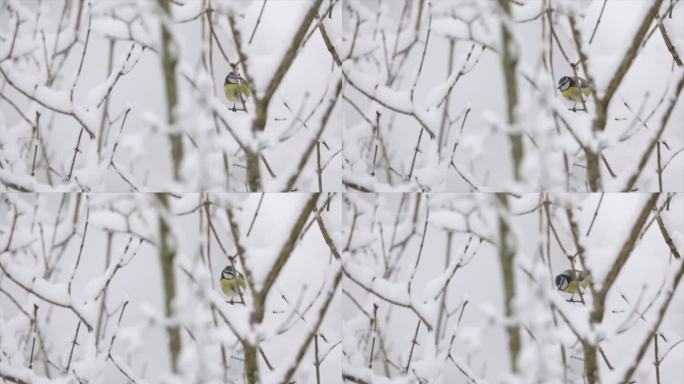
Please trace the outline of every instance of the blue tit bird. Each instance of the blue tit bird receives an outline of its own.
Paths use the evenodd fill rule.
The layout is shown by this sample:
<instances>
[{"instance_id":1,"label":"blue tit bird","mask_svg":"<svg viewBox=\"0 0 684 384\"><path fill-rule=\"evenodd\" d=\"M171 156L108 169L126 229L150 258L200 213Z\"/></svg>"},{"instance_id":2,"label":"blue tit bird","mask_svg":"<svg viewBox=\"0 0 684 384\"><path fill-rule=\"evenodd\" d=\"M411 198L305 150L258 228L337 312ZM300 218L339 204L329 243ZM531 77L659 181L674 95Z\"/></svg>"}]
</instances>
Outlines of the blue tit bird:
<instances>
[{"instance_id":1,"label":"blue tit bird","mask_svg":"<svg viewBox=\"0 0 684 384\"><path fill-rule=\"evenodd\" d=\"M555 284L559 291L573 294L569 301L572 301L575 293L578 293L582 290L586 289L589 284L589 281L584 271L568 269L564 271L560 274L555 277Z\"/></svg>"},{"instance_id":2,"label":"blue tit bird","mask_svg":"<svg viewBox=\"0 0 684 384\"><path fill-rule=\"evenodd\" d=\"M228 264L223 270L221 274L220 283L222 290L225 295L230 297L230 304L233 304L233 299L236 292L238 295L245 290L246 286L245 280L243 275L232 266Z\"/></svg>"},{"instance_id":3,"label":"blue tit bird","mask_svg":"<svg viewBox=\"0 0 684 384\"><path fill-rule=\"evenodd\" d=\"M582 101L582 95L584 95L585 101L591 92L590 84L585 80L581 78L577 77L575 78L567 76L563 76L559 81L558 88L563 96L568 100L572 101L575 103L572 108L573 112L576 111L576 103Z\"/></svg>"},{"instance_id":4,"label":"blue tit bird","mask_svg":"<svg viewBox=\"0 0 684 384\"><path fill-rule=\"evenodd\" d=\"M224 93L227 99L233 103L232 111L236 111L235 105L238 99L242 105L244 109L246 99L251 95L249 84L237 73L235 71L231 71L226 77L224 81Z\"/></svg>"}]
</instances>

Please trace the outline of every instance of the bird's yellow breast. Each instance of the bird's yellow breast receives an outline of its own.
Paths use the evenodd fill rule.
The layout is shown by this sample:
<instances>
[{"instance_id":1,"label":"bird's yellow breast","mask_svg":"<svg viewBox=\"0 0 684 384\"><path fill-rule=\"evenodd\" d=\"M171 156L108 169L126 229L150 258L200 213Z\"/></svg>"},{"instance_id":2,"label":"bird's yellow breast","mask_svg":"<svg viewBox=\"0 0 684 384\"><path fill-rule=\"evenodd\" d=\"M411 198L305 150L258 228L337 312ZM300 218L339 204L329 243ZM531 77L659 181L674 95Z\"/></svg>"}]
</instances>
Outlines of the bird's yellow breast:
<instances>
[{"instance_id":1,"label":"bird's yellow breast","mask_svg":"<svg viewBox=\"0 0 684 384\"><path fill-rule=\"evenodd\" d=\"M583 289L587 288L588 284L588 280L584 279L580 281L576 280L578 279L574 279L569 282L568 286L564 289L564 292L573 293L579 293L581 287Z\"/></svg>"},{"instance_id":2,"label":"bird's yellow breast","mask_svg":"<svg viewBox=\"0 0 684 384\"><path fill-rule=\"evenodd\" d=\"M566 99L577 102L581 102L580 89L579 87L575 86L571 87L570 87L562 92L562 94ZM587 87L582 89L582 93L584 94L586 100L590 93L590 91L589 87Z\"/></svg>"},{"instance_id":3,"label":"bird's yellow breast","mask_svg":"<svg viewBox=\"0 0 684 384\"><path fill-rule=\"evenodd\" d=\"M235 101L239 99L238 93L242 93L242 99L244 100L249 97L251 93L249 88L246 83L236 84L229 84L224 84L224 91L226 98L230 101Z\"/></svg>"},{"instance_id":4,"label":"bird's yellow breast","mask_svg":"<svg viewBox=\"0 0 684 384\"><path fill-rule=\"evenodd\" d=\"M220 282L221 288L224 294L228 296L232 296L237 293L236 281L240 283L239 284L242 289L247 288L243 277L235 279L221 279Z\"/></svg>"},{"instance_id":5,"label":"bird's yellow breast","mask_svg":"<svg viewBox=\"0 0 684 384\"><path fill-rule=\"evenodd\" d=\"M221 287L224 294L228 296L233 296L234 280L231 280L221 279L220 282Z\"/></svg>"}]
</instances>

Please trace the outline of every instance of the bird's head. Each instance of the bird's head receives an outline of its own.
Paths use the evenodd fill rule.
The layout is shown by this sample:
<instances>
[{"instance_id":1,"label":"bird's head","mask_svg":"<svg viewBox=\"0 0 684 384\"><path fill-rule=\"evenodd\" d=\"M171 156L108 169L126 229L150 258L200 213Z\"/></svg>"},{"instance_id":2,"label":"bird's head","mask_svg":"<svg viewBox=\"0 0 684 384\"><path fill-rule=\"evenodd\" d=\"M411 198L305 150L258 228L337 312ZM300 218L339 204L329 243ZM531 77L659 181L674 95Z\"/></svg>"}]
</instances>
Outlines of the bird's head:
<instances>
[{"instance_id":1,"label":"bird's head","mask_svg":"<svg viewBox=\"0 0 684 384\"><path fill-rule=\"evenodd\" d=\"M558 275L557 275L555 279L555 284L558 289L558 290L563 291L567 288L571 280L570 276L567 275L563 273Z\"/></svg>"},{"instance_id":2,"label":"bird's head","mask_svg":"<svg viewBox=\"0 0 684 384\"><path fill-rule=\"evenodd\" d=\"M229 265L225 267L222 272L222 278L227 280L234 279L237 273L236 272L236 271L232 265Z\"/></svg>"},{"instance_id":3,"label":"bird's head","mask_svg":"<svg viewBox=\"0 0 684 384\"><path fill-rule=\"evenodd\" d=\"M563 76L559 81L558 85L558 89L562 91L564 91L573 86L574 86L575 82L574 79L568 76Z\"/></svg>"},{"instance_id":4,"label":"bird's head","mask_svg":"<svg viewBox=\"0 0 684 384\"><path fill-rule=\"evenodd\" d=\"M224 86L226 84L238 84L240 80L240 76L234 71L231 71L226 77L224 82Z\"/></svg>"}]
</instances>

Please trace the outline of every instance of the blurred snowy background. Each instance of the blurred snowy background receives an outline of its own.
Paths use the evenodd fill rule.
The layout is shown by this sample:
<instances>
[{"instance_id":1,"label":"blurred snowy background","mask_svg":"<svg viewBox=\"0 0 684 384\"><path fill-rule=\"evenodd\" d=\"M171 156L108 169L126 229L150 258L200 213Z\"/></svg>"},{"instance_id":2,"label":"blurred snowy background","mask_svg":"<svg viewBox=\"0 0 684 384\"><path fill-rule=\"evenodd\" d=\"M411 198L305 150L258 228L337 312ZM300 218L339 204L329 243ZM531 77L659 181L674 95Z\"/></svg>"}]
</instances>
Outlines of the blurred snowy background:
<instances>
[{"instance_id":1,"label":"blurred snowy background","mask_svg":"<svg viewBox=\"0 0 684 384\"><path fill-rule=\"evenodd\" d=\"M684 359L684 290L680 283L664 316L659 309L671 291L673 276L682 272L682 259L674 258L652 214L638 232L636 244L607 295L604 322L591 328L587 319L593 302L588 290L583 293L586 304L565 302L571 295L557 291L552 279L564 270L572 268L567 255L577 255L565 209L572 210L594 284L602 284L645 201L647 194L526 194L508 198L508 209L494 194L348 194L343 217L343 266L347 274L342 287L344 375L350 382L383 383L584 383L582 346L559 314L563 313L582 336L596 334L611 368L599 357L600 383L618 382L644 340L648 349L629 383L682 382ZM655 205L680 253L684 242L684 195L661 196ZM512 373L506 327L516 325L521 339L517 360L518 373ZM513 286L505 289L500 256L505 243L513 251ZM652 338L653 324L662 315L658 333L659 378L656 382L654 347ZM513 290L511 316L504 315L506 291ZM501 217L511 226L504 242L499 234ZM575 268L584 269L575 256Z\"/></svg>"},{"instance_id":2,"label":"blurred snowy background","mask_svg":"<svg viewBox=\"0 0 684 384\"><path fill-rule=\"evenodd\" d=\"M684 74L684 70L673 57L684 58L684 29L679 21L684 19L684 4L677 1L599 0L461 1L368 1L350 0L344 2L343 39L339 49L346 81L344 92L344 148L343 181L348 190L452 192L513 190L522 192L545 191L684 191L684 131L680 126L684 116L684 105L678 101L660 138L655 138ZM592 127L599 111L591 95L586 100L587 111L570 112L573 103L562 98L557 88L561 76L573 76L573 63L580 77L587 78L575 44L569 21L573 17L597 96L602 97L634 39L636 31L654 4L675 53L671 53L656 22L649 18L645 36L637 42L636 56L608 104L606 126L600 130ZM587 151L601 153L597 188L587 185ZM505 44L502 37L502 25L508 26L510 59L518 60L515 68L508 60L505 68L514 71L510 79L503 72ZM516 97L512 104L512 121L507 115L507 83L513 86ZM512 136L521 137L522 153L517 162L512 156ZM630 182L650 144L654 143L635 182ZM662 173L658 181L658 155Z\"/></svg>"},{"instance_id":3,"label":"blurred snowy background","mask_svg":"<svg viewBox=\"0 0 684 384\"><path fill-rule=\"evenodd\" d=\"M225 0L156 1L148 0L42 1L9 0L0 2L0 151L0 184L4 190L50 191L54 190L117 191L246 191L244 146L261 155L262 191L296 190L311 191L341 189L341 115L335 106L325 125L321 123L330 101L335 99L335 84L341 78L314 23L304 23L305 36L294 47L292 59L284 58L309 9L316 8L332 36L340 31L340 2L304 1L247 1ZM262 97L279 64L290 63L270 100L264 130L252 131L257 112L253 96L247 102L247 112L227 110L233 105L224 98L222 83L234 64L244 78L246 67L255 93ZM161 34L162 24L170 31L169 56L176 59L175 90L174 123L169 123L167 109L168 89L171 85L162 66L164 46ZM181 135L182 158L175 159L168 137ZM239 59L231 24L238 31L247 61ZM169 5L169 14L163 12L162 4Z\"/></svg>"},{"instance_id":4,"label":"blurred snowy background","mask_svg":"<svg viewBox=\"0 0 684 384\"><path fill-rule=\"evenodd\" d=\"M0 0L0 378L24 382L307 383L415 384L422 383L583 383L586 353L598 352L596 373L602 383L620 382L626 374L638 383L677 383L684 380L684 298L680 282L684 244L684 200L682 194L563 194L557 192L616 191L684 191L683 70L679 62L684 55L684 3L673 0ZM244 305L228 305L218 289L218 274L231 261L252 280ZM594 287L584 292L581 303L567 303L552 278L572 265L577 268L590 270ZM575 73L591 81L594 91L574 112L557 90L558 78ZM248 80L253 94L237 112L223 95L223 80L232 68ZM510 194L364 194L372 192L515 192ZM323 194L221 194L220 192L315 192ZM627 260L618 261L619 247L627 244ZM614 281L606 272L618 265ZM645 354L632 364L640 346ZM606 284L606 296L594 295ZM602 321L590 317L601 309Z\"/></svg>"},{"instance_id":5,"label":"blurred snowy background","mask_svg":"<svg viewBox=\"0 0 684 384\"><path fill-rule=\"evenodd\" d=\"M339 267L310 214L301 230L292 229L304 203L314 200L330 235L336 239L340 228L340 197L299 194L236 195L216 194L187 194L170 198L167 210L154 194L2 194L0 204L0 376L9 382L16 376L27 382L40 382L38 377L47 377L53 382L124 383L128 382L203 383L243 383L244 348L236 336L254 343L259 339L261 383L335 383L340 381L341 325L338 290L334 284ZM295 244L266 298L264 322L250 327L249 314L255 301L250 290L244 290L246 305L229 305L218 287L221 270L230 263L223 249L231 256L237 252L226 214L230 208L239 231L246 263L259 287L271 270L281 247L294 233ZM160 220L167 222L175 255L169 266L175 274L175 295L172 299L172 316L165 316L164 262L160 263ZM166 328L179 327L181 339L177 372L172 376ZM286 382L283 374L305 339L314 332L318 340L310 340L292 378ZM234 259L237 270L247 272L239 256ZM206 212L211 214L213 229L210 236ZM315 362L319 362L320 382L316 378ZM314 327L320 315L324 315L320 327ZM104 286L104 297L95 295ZM83 314L83 324L75 313ZM80 330L73 347L77 326ZM126 310L119 321L124 302ZM331 297L328 307L322 306Z\"/></svg>"}]
</instances>

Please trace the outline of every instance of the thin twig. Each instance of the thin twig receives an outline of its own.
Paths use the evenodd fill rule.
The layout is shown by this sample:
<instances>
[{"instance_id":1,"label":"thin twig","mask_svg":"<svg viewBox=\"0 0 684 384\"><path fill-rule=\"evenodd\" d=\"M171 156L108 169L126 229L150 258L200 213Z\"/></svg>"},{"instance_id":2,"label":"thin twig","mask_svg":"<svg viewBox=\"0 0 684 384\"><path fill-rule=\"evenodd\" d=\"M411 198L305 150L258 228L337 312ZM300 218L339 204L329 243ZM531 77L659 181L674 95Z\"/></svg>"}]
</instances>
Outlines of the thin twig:
<instances>
[{"instance_id":1,"label":"thin twig","mask_svg":"<svg viewBox=\"0 0 684 384\"><path fill-rule=\"evenodd\" d=\"M248 43L251 44L257 29L261 21L261 18L263 14L267 1L268 0L264 0L256 22L252 32L249 40Z\"/></svg>"},{"instance_id":2,"label":"thin twig","mask_svg":"<svg viewBox=\"0 0 684 384\"><path fill-rule=\"evenodd\" d=\"M598 203L593 215L592 219L585 235L585 237L588 237L594 224L598 214L604 195L604 193L601 193Z\"/></svg>"},{"instance_id":3,"label":"thin twig","mask_svg":"<svg viewBox=\"0 0 684 384\"><path fill-rule=\"evenodd\" d=\"M597 22L592 32L589 42L589 44L591 44L594 38L596 32L601 20L601 18L605 9L605 8L607 1L608 0L604 0L603 4L598 17Z\"/></svg>"},{"instance_id":4,"label":"thin twig","mask_svg":"<svg viewBox=\"0 0 684 384\"><path fill-rule=\"evenodd\" d=\"M75 346L77 343L77 339L81 324L81 320L79 319L72 343L71 347L67 364L64 372L68 374L70 367L72 359Z\"/></svg>"},{"instance_id":5,"label":"thin twig","mask_svg":"<svg viewBox=\"0 0 684 384\"><path fill-rule=\"evenodd\" d=\"M257 217L259 213L260 208L264 198L264 193L261 194L261 195L257 206L253 217L251 221L247 232L246 237L249 237L255 223Z\"/></svg>"},{"instance_id":6,"label":"thin twig","mask_svg":"<svg viewBox=\"0 0 684 384\"><path fill-rule=\"evenodd\" d=\"M420 318L417 323L417 324L413 338L411 342L411 346L406 366L403 373L407 373L410 367L411 361L415 346L418 344L417 339L418 334L421 322Z\"/></svg>"}]
</instances>

